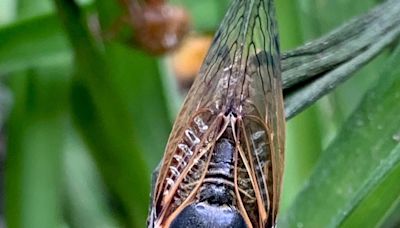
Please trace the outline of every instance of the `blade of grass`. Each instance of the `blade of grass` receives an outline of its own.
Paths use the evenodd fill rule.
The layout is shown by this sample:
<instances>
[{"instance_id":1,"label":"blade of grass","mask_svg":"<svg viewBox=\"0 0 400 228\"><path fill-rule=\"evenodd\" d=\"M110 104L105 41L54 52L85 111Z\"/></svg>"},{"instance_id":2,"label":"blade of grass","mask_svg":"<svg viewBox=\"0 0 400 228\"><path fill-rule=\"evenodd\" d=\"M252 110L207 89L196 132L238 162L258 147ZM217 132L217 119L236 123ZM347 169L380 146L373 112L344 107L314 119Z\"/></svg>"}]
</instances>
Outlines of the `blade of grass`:
<instances>
[{"instance_id":1,"label":"blade of grass","mask_svg":"<svg viewBox=\"0 0 400 228\"><path fill-rule=\"evenodd\" d=\"M360 227L370 228L377 227L382 227L380 224L385 221L385 219L392 209L394 207L400 202L400 186L398 181L400 180L400 162L393 169L385 178L383 178L381 183L372 191L368 195L360 204L350 215L343 223L341 227L345 228Z\"/></svg>"},{"instance_id":2,"label":"blade of grass","mask_svg":"<svg viewBox=\"0 0 400 228\"><path fill-rule=\"evenodd\" d=\"M69 47L63 34L58 19L53 15L46 15L10 24L0 29L0 38L1 42L0 49L0 74L2 74L37 66L48 66L57 63L65 62L71 60L71 54Z\"/></svg>"},{"instance_id":3,"label":"blade of grass","mask_svg":"<svg viewBox=\"0 0 400 228\"><path fill-rule=\"evenodd\" d=\"M78 133L74 129L68 128L67 133L65 149L63 153L63 166L65 181L64 193L65 195L65 213L68 224L72 227L80 228L95 227L100 227L115 228L120 227L109 203L109 200L104 183L103 183L93 160L89 155L87 149L79 137Z\"/></svg>"},{"instance_id":4,"label":"blade of grass","mask_svg":"<svg viewBox=\"0 0 400 228\"><path fill-rule=\"evenodd\" d=\"M393 204L393 206L387 213L378 226L378 227L387 228L392 228L398 226L400 223L400 217L398 216L400 213L400 195Z\"/></svg>"},{"instance_id":5,"label":"blade of grass","mask_svg":"<svg viewBox=\"0 0 400 228\"><path fill-rule=\"evenodd\" d=\"M63 137L62 130L64 126L63 114L66 107L66 74L58 70L66 68L58 67L19 73L11 77L10 85L15 96L15 103L8 124L7 157L5 170L6 174L5 180L6 194L6 221L8 227L58 227L62 222L61 214L60 185L60 157L63 144Z\"/></svg>"},{"instance_id":6,"label":"blade of grass","mask_svg":"<svg viewBox=\"0 0 400 228\"><path fill-rule=\"evenodd\" d=\"M147 163L151 170L155 168L161 158L171 127L169 111L167 106L165 97L168 93L162 83L164 75L161 73L159 59L127 45L121 41L116 39L105 43L105 54L111 80L129 110L130 115L135 119L140 121L135 122L133 128L135 140L146 158ZM117 1L111 2L110 1L98 0L97 5L100 19L102 27L106 28L113 24L122 16L123 10ZM155 140L161 143L154 143Z\"/></svg>"},{"instance_id":7,"label":"blade of grass","mask_svg":"<svg viewBox=\"0 0 400 228\"><path fill-rule=\"evenodd\" d=\"M26 0L18 0L18 19L28 18L40 15L49 13L53 11L53 6L49 0L38 0L34 1Z\"/></svg>"},{"instance_id":8,"label":"blade of grass","mask_svg":"<svg viewBox=\"0 0 400 228\"><path fill-rule=\"evenodd\" d=\"M345 119L349 116L360 101L366 91L376 79L381 65L378 60L378 62L373 61L356 73L356 75L330 95L328 100L329 104L334 111L334 116L332 118L333 125L328 130L333 135ZM316 16L312 20L318 21L318 26L309 28L315 30L310 32L309 37L314 38L326 33L350 19L354 16L361 15L371 9L378 3L374 0L337 1L331 1L325 0L318 3L317 5L315 1L310 2L309 5L317 6L317 8L309 10L308 13ZM330 115L322 109L321 111L326 115ZM325 140L325 146L330 140Z\"/></svg>"},{"instance_id":9,"label":"blade of grass","mask_svg":"<svg viewBox=\"0 0 400 228\"><path fill-rule=\"evenodd\" d=\"M315 105L288 122L287 127L286 155L285 171L281 213L286 210L301 188L309 176L321 149L321 143L320 128L319 123L315 120L318 118ZM299 12L298 4L290 0L277 1L277 12L281 46L284 51L297 46L304 42L302 34L302 29L299 22Z\"/></svg>"},{"instance_id":10,"label":"blade of grass","mask_svg":"<svg viewBox=\"0 0 400 228\"><path fill-rule=\"evenodd\" d=\"M107 63L109 67L113 85L117 88L119 93L127 107L130 115L135 121L133 126L134 138L145 158L150 169L154 169L162 157L171 127L170 117L167 109L164 89L161 80L162 75L159 70L159 60L144 53L116 43L106 43L106 49Z\"/></svg>"},{"instance_id":11,"label":"blade of grass","mask_svg":"<svg viewBox=\"0 0 400 228\"><path fill-rule=\"evenodd\" d=\"M166 142L171 126L164 96L164 90L161 81L162 81L157 58L150 56L145 53L123 44L121 41L115 39L105 43L105 50L107 58L107 63L110 70L110 75L115 86L129 109L130 113L134 119L140 119L133 128L135 132L135 138L141 148L146 159L147 163L151 170L155 168L161 157L164 149L165 143L154 143L155 138L160 142ZM110 29L122 17L127 15L127 9L122 9L117 1L113 2L108 1L98 0L97 4L101 25L105 30ZM134 21L134 18L129 19Z\"/></svg>"},{"instance_id":12,"label":"blade of grass","mask_svg":"<svg viewBox=\"0 0 400 228\"><path fill-rule=\"evenodd\" d=\"M127 216L127 224L134 227L142 227L146 220L149 186L149 173L142 153L134 141L134 132L132 128L133 121L130 117L127 108L111 83L109 71L101 51L94 43L85 26L85 21L80 10L74 1L68 0L55 0L58 12L74 50L77 70L74 79L72 91L72 104L74 119L86 142L90 146L92 154L106 182L119 199L124 212Z\"/></svg>"},{"instance_id":13,"label":"blade of grass","mask_svg":"<svg viewBox=\"0 0 400 228\"><path fill-rule=\"evenodd\" d=\"M398 116L400 109L399 103L400 95L400 69L397 62L400 57L400 48L398 48L387 63L386 71L382 71L378 86L367 93L360 105L347 121L337 137L323 154L309 182L300 193L288 213L282 216L280 224L284 227L293 227L297 226L308 227L336 227L344 222L351 213L374 187L381 183L381 179L390 173L400 161L400 152L399 141L392 137L399 133L400 120Z\"/></svg>"}]
</instances>

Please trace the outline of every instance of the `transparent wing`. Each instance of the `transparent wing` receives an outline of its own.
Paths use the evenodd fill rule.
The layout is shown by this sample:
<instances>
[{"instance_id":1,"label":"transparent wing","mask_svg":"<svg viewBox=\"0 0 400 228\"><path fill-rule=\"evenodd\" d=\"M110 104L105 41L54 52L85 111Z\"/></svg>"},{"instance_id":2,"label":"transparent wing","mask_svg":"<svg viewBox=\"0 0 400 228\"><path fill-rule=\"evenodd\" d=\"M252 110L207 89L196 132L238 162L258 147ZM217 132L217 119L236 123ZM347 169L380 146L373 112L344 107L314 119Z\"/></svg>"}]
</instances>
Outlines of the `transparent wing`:
<instances>
[{"instance_id":1,"label":"transparent wing","mask_svg":"<svg viewBox=\"0 0 400 228\"><path fill-rule=\"evenodd\" d=\"M262 157L262 161L255 161L251 172L257 173L257 182L264 187L270 183L272 204L270 204L276 214L282 179L284 139L284 122L280 67L279 44L272 0L234 0L216 35L198 76L189 92L175 123L169 139L156 185L153 202L155 216L162 214L174 199L173 192L182 181L179 177L198 157L201 152L209 149L218 137L222 122L220 115L232 111L243 119L243 140L247 141L248 146L243 146L243 152L254 157L256 148L262 153L267 153L271 155ZM265 133L265 140L269 140L265 149L258 149L255 136L261 131ZM266 168L268 158L272 168ZM264 197L266 201L265 205L270 205L268 197ZM184 162L177 167L177 162ZM246 125L251 125L250 129ZM271 173L267 174L268 169Z\"/></svg>"}]
</instances>

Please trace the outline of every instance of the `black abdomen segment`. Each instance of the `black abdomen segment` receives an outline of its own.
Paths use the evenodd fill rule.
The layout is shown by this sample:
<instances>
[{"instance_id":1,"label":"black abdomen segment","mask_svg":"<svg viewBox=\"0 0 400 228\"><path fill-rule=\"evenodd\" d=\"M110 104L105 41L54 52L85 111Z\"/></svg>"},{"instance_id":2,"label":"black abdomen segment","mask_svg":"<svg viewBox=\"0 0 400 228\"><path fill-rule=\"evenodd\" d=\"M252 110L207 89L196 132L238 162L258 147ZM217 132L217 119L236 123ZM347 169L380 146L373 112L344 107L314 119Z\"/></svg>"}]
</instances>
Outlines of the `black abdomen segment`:
<instances>
[{"instance_id":1,"label":"black abdomen segment","mask_svg":"<svg viewBox=\"0 0 400 228\"><path fill-rule=\"evenodd\" d=\"M235 151L235 145L228 139L222 138L217 141L203 184L200 189L199 197L198 201L187 206L172 222L170 228L184 228L188 227L209 228L245 228L247 227L242 216L234 206L233 203L233 171L234 163L233 158Z\"/></svg>"},{"instance_id":2,"label":"black abdomen segment","mask_svg":"<svg viewBox=\"0 0 400 228\"><path fill-rule=\"evenodd\" d=\"M203 184L200 189L199 200L200 202L205 201L210 204L221 205L225 204L228 205L232 205L233 201L233 161L233 157L235 150L234 144L227 139L223 138L217 141L215 148L213 156L208 167L207 173L204 180Z\"/></svg>"}]
</instances>

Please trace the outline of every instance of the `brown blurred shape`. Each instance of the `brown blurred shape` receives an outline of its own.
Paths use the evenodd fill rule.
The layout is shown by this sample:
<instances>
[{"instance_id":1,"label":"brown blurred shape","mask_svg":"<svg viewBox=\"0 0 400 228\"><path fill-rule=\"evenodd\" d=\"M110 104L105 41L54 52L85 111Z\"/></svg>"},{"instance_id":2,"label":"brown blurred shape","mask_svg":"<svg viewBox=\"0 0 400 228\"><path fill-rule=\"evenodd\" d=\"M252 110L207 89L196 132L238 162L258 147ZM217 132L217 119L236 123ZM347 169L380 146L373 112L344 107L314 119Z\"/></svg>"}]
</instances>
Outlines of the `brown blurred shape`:
<instances>
[{"instance_id":1,"label":"brown blurred shape","mask_svg":"<svg viewBox=\"0 0 400 228\"><path fill-rule=\"evenodd\" d=\"M129 14L128 21L134 28L134 43L143 49L153 54L160 55L176 48L189 30L189 16L183 8L169 5L165 0L119 0L122 6L126 8Z\"/></svg>"}]
</instances>

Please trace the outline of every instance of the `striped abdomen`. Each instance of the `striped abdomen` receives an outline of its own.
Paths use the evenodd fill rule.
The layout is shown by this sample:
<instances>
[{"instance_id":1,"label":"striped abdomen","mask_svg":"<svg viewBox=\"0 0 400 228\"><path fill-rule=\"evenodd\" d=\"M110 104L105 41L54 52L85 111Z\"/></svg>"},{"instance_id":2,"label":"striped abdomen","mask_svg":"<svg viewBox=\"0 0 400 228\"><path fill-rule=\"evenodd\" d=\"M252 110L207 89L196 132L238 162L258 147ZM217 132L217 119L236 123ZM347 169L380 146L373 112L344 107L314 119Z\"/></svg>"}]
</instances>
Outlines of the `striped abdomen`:
<instances>
[{"instance_id":1,"label":"striped abdomen","mask_svg":"<svg viewBox=\"0 0 400 228\"><path fill-rule=\"evenodd\" d=\"M213 151L213 155L209 163L206 175L200 188L196 201L189 205L179 213L171 225L171 228L190 227L239 227L246 227L245 222L242 216L235 207L234 178L234 162L235 146L233 141L223 137L217 141Z\"/></svg>"}]
</instances>

